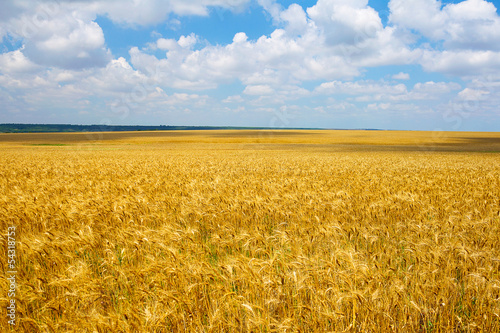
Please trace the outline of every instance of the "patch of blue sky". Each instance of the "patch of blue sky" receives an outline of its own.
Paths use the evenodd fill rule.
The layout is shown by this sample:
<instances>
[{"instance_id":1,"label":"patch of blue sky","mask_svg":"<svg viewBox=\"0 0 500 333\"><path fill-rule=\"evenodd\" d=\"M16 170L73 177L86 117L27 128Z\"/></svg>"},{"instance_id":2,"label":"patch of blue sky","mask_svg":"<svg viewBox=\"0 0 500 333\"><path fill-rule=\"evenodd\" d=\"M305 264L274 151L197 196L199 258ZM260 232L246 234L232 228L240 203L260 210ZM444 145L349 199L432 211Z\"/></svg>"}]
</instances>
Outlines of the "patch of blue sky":
<instances>
[{"instance_id":1,"label":"patch of blue sky","mask_svg":"<svg viewBox=\"0 0 500 333\"><path fill-rule=\"evenodd\" d=\"M390 13L388 6L388 2L385 0L370 0L369 2L368 0L368 5L377 11L381 20L383 25L386 26L388 22Z\"/></svg>"},{"instance_id":2,"label":"patch of blue sky","mask_svg":"<svg viewBox=\"0 0 500 333\"><path fill-rule=\"evenodd\" d=\"M396 65L364 68L362 78L366 80L372 80L376 81L380 80L391 81L398 81L410 87L417 83L428 82L432 81L435 82L448 82L452 81L462 85L463 81L456 77L451 78L443 74L436 72L425 72L420 65L416 64L414 65ZM409 80L392 78L400 73L404 73L409 75Z\"/></svg>"},{"instance_id":3,"label":"patch of blue sky","mask_svg":"<svg viewBox=\"0 0 500 333\"><path fill-rule=\"evenodd\" d=\"M150 43L155 43L158 38L164 38L177 40L182 36L193 34L198 35L200 43L194 49L204 48L207 42L212 45L226 45L231 43L236 33L245 32L249 40L256 40L262 36L270 35L275 29L262 8L254 5L247 8L240 12L233 12L227 9L211 8L208 16L189 16L180 18L172 17L165 23L147 27L137 26L133 27L114 23L106 16L98 16L95 21L101 27L106 38L106 44L115 57L123 57L127 60L131 59L128 53L131 47L145 48ZM164 51L159 50L153 54L162 57L166 55ZM174 25L170 22L179 22Z\"/></svg>"},{"instance_id":4,"label":"patch of blue sky","mask_svg":"<svg viewBox=\"0 0 500 333\"><path fill-rule=\"evenodd\" d=\"M2 40L0 44L0 52L2 53L11 52L19 49L22 48L23 44L23 40L19 38L15 38L15 37L9 34L5 34L7 35L3 36Z\"/></svg>"},{"instance_id":5,"label":"patch of blue sky","mask_svg":"<svg viewBox=\"0 0 500 333\"><path fill-rule=\"evenodd\" d=\"M318 0L309 0L297 1L283 0L282 0L275 1L285 8L288 8L289 5L295 3L299 4L305 10L308 8L313 6L316 5L317 1Z\"/></svg>"},{"instance_id":6,"label":"patch of blue sky","mask_svg":"<svg viewBox=\"0 0 500 333\"><path fill-rule=\"evenodd\" d=\"M173 30L167 26L157 31L169 38L173 38L177 39L181 36L193 33L213 45L226 45L232 43L234 37L236 33L243 32L248 36L249 40L255 40L264 35L270 35L275 29L271 24L269 19L261 7L251 6L240 12L233 12L227 9L215 8L210 8L210 15L206 16L193 16L183 17L181 23Z\"/></svg>"},{"instance_id":7,"label":"patch of blue sky","mask_svg":"<svg viewBox=\"0 0 500 333\"><path fill-rule=\"evenodd\" d=\"M106 45L111 51L115 58L122 57L128 60L130 59L129 52L131 48L136 46L141 47L152 41L151 33L155 27L133 27L114 23L106 16L97 16L95 22L100 26L104 33Z\"/></svg>"}]
</instances>

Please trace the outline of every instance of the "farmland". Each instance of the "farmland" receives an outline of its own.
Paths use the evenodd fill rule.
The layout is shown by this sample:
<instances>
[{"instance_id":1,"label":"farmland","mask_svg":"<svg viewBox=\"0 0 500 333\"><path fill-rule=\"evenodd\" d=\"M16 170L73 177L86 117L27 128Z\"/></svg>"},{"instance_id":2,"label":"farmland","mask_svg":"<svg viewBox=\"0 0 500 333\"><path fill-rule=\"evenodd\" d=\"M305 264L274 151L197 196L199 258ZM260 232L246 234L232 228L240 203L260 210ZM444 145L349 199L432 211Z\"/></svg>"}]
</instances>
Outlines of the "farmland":
<instances>
[{"instance_id":1,"label":"farmland","mask_svg":"<svg viewBox=\"0 0 500 333\"><path fill-rule=\"evenodd\" d=\"M173 131L155 132L0 134L0 169L1 291L7 290L7 227L16 226L17 328L29 332L403 332L500 332L500 133L356 131ZM4 291L0 297L3 311L0 329L3 333L11 328L6 319L7 296Z\"/></svg>"}]
</instances>

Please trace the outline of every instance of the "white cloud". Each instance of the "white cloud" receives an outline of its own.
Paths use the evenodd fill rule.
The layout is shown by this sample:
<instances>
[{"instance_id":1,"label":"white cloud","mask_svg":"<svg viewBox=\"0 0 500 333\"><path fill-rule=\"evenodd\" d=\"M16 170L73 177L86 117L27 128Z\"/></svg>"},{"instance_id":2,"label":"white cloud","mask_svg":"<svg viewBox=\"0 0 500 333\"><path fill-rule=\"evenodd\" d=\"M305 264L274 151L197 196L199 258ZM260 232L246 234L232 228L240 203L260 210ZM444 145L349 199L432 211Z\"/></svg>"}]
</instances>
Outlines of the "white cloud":
<instances>
[{"instance_id":1,"label":"white cloud","mask_svg":"<svg viewBox=\"0 0 500 333\"><path fill-rule=\"evenodd\" d=\"M450 21L444 29L448 37L445 40L446 47L452 49L462 49L493 50L500 51L500 18L495 7L492 3L482 0L469 0L454 4L447 5L444 10Z\"/></svg>"},{"instance_id":2,"label":"white cloud","mask_svg":"<svg viewBox=\"0 0 500 333\"><path fill-rule=\"evenodd\" d=\"M21 73L32 72L41 68L36 65L27 58L20 50L0 54L0 73Z\"/></svg>"},{"instance_id":3,"label":"white cloud","mask_svg":"<svg viewBox=\"0 0 500 333\"><path fill-rule=\"evenodd\" d=\"M48 3L36 1L20 1L19 5L22 10L19 14L4 21L0 21L0 26L14 38L23 42L22 53L33 62L40 65L76 69L104 66L111 59L111 55L106 46L103 32L100 26L92 21L96 16L86 11L75 10L74 4L69 4L53 2Z\"/></svg>"},{"instance_id":4,"label":"white cloud","mask_svg":"<svg viewBox=\"0 0 500 333\"><path fill-rule=\"evenodd\" d=\"M246 34L236 34L233 43L223 46L215 46L209 45L197 50L190 50L196 40L193 36L180 38L177 43L185 48L175 47L174 41L160 39L157 43L157 47L168 50L165 58L157 58L135 48L130 51L132 64L142 72L146 72L146 67L156 68L161 80L171 87L193 89L207 89L214 88L220 83L227 83L237 79L248 85L269 84L278 85L322 78L335 78L352 77L359 74L357 69L347 64L341 56L332 55L314 45L318 41L306 39L289 37L283 29L277 29L269 36L263 36L255 41L248 41Z\"/></svg>"},{"instance_id":5,"label":"white cloud","mask_svg":"<svg viewBox=\"0 0 500 333\"><path fill-rule=\"evenodd\" d=\"M447 49L500 50L500 18L493 3L483 0L468 0L453 4L448 4L441 8L441 2L436 0L390 0L389 7L391 11L390 21L400 27L414 30L435 41L443 41Z\"/></svg>"},{"instance_id":6,"label":"white cloud","mask_svg":"<svg viewBox=\"0 0 500 333\"><path fill-rule=\"evenodd\" d=\"M134 92L134 88L140 89L136 94L146 94L141 87L148 82L148 77L141 73L134 70L124 58L121 57L108 63L107 66L101 69L95 69L91 75L82 79L81 85L98 95L109 95L109 94Z\"/></svg>"},{"instance_id":7,"label":"white cloud","mask_svg":"<svg viewBox=\"0 0 500 333\"><path fill-rule=\"evenodd\" d=\"M56 73L54 80L59 83L74 82L74 81L76 78L76 76L72 73L69 71L63 71L57 74Z\"/></svg>"},{"instance_id":8,"label":"white cloud","mask_svg":"<svg viewBox=\"0 0 500 333\"><path fill-rule=\"evenodd\" d=\"M485 96L490 94L490 92L486 90L479 90L467 88L463 89L458 95L459 98L463 100L470 101L475 101L482 100Z\"/></svg>"},{"instance_id":9,"label":"white cloud","mask_svg":"<svg viewBox=\"0 0 500 333\"><path fill-rule=\"evenodd\" d=\"M389 26L384 27L378 13L368 5L368 0L347 1L339 0L319 0L316 5L307 9L311 21L320 35L318 39L325 49L323 52L327 52L340 56L346 64L357 67L371 67L383 65L406 64L415 63L420 54L419 50L411 50L407 47L408 37L404 34L399 33L395 28Z\"/></svg>"},{"instance_id":10,"label":"white cloud","mask_svg":"<svg viewBox=\"0 0 500 333\"><path fill-rule=\"evenodd\" d=\"M185 36L181 36L177 42L180 47L190 49L188 48L192 48L197 42L197 36L193 33L189 34L191 35Z\"/></svg>"},{"instance_id":11,"label":"white cloud","mask_svg":"<svg viewBox=\"0 0 500 333\"><path fill-rule=\"evenodd\" d=\"M234 96L230 96L223 100L221 101L224 103L243 103L244 101L244 99L239 95L232 95Z\"/></svg>"},{"instance_id":12,"label":"white cloud","mask_svg":"<svg viewBox=\"0 0 500 333\"><path fill-rule=\"evenodd\" d=\"M197 40L196 36L181 37L178 41L160 38L156 43L156 47L163 50L168 50L166 58L158 58L136 48L131 50L131 61L134 66L143 72L147 66L157 68L162 82L170 87L186 89L212 89L221 83L228 83L236 79L246 85L268 85L276 91L282 91L279 87L288 84L296 85L304 81L319 80L352 79L361 74L360 68L368 66L414 63L421 53L419 50L411 51L395 33L394 28L388 27L384 28L376 11L367 5L367 1L350 2L319 0L317 4L307 10L307 14L300 6L293 4L283 10L281 6L272 1L263 1L259 2L271 13L277 24L283 24L284 28L278 28L269 36L262 36L252 42L244 32L236 33L232 43L225 46L208 45L200 49L192 50ZM180 50L175 44L183 46L187 50Z\"/></svg>"},{"instance_id":13,"label":"white cloud","mask_svg":"<svg viewBox=\"0 0 500 333\"><path fill-rule=\"evenodd\" d=\"M163 50L168 50L175 49L178 45L176 40L172 39L169 39L161 38L157 40L156 45L157 48Z\"/></svg>"},{"instance_id":14,"label":"white cloud","mask_svg":"<svg viewBox=\"0 0 500 333\"><path fill-rule=\"evenodd\" d=\"M2 11L0 15L0 38L9 33L24 41L25 47L22 52L33 62L40 65L70 69L78 69L94 67L103 67L110 61L111 55L105 44L104 34L101 28L94 20L97 15L106 15L113 21L129 25L148 25L160 23L167 19L170 14L183 15L207 15L210 7L217 7L236 11L242 9L250 0L199 0L186 2L182 0L175 0L166 2L161 0L87 0L61 0L49 2L38 0L6 0L2 5ZM194 35L189 35L176 41L181 47L190 48L197 42ZM161 49L167 49L171 47L168 40L158 40L157 47Z\"/></svg>"},{"instance_id":15,"label":"white cloud","mask_svg":"<svg viewBox=\"0 0 500 333\"><path fill-rule=\"evenodd\" d=\"M207 68L203 64L204 61L198 52L194 52L181 48L167 51L167 58L159 59L152 55L146 54L135 47L130 50L131 62L135 68L145 75L152 78L156 83L167 87L185 89L192 89L196 90L216 88L218 84L213 80L224 73L215 73L215 76L211 76L206 72Z\"/></svg>"},{"instance_id":16,"label":"white cloud","mask_svg":"<svg viewBox=\"0 0 500 333\"><path fill-rule=\"evenodd\" d=\"M445 21L445 16L440 9L440 2L435 0L391 0L388 5L390 12L390 16L389 18L391 22L405 28L416 30L429 37L436 39L442 38L444 37L442 29L441 29Z\"/></svg>"},{"instance_id":17,"label":"white cloud","mask_svg":"<svg viewBox=\"0 0 500 333\"><path fill-rule=\"evenodd\" d=\"M257 96L264 95L271 95L275 92L273 88L272 88L268 85L249 85L244 89L243 93L249 95L259 95Z\"/></svg>"},{"instance_id":18,"label":"white cloud","mask_svg":"<svg viewBox=\"0 0 500 333\"><path fill-rule=\"evenodd\" d=\"M62 20L48 27L44 30L45 36L39 35L31 39L26 41L24 52L31 60L39 64L49 66L55 66L65 68L76 68L96 67L104 66L111 58L111 54L106 48L104 42L104 36L100 27L94 22L85 22L79 19L75 18L74 19Z\"/></svg>"},{"instance_id":19,"label":"white cloud","mask_svg":"<svg viewBox=\"0 0 500 333\"><path fill-rule=\"evenodd\" d=\"M240 33L236 33L233 39L233 43L242 43L247 41L248 37L244 32L238 32Z\"/></svg>"},{"instance_id":20,"label":"white cloud","mask_svg":"<svg viewBox=\"0 0 500 333\"><path fill-rule=\"evenodd\" d=\"M282 21L286 22L286 29L288 33L295 34L301 34L305 32L307 28L308 22L307 16L302 7L297 4L291 4L287 9L281 12L279 16Z\"/></svg>"},{"instance_id":21,"label":"white cloud","mask_svg":"<svg viewBox=\"0 0 500 333\"><path fill-rule=\"evenodd\" d=\"M439 72L451 75L463 77L468 77L481 76L493 73L500 73L500 52L488 51L461 50L459 51L437 51L429 50L424 52L421 62L422 66L426 71Z\"/></svg>"},{"instance_id":22,"label":"white cloud","mask_svg":"<svg viewBox=\"0 0 500 333\"><path fill-rule=\"evenodd\" d=\"M391 11L390 21L398 31L409 29L434 42L442 43L442 50L429 48L422 51L421 57L418 61L426 71L437 72L455 76L459 76L465 79L476 77L490 73L500 73L500 22L500 17L493 3L483 0L467 0L442 6L441 2L436 0L390 0L389 7Z\"/></svg>"},{"instance_id":23,"label":"white cloud","mask_svg":"<svg viewBox=\"0 0 500 333\"><path fill-rule=\"evenodd\" d=\"M359 67L383 64L412 62L416 55L394 37L392 28L384 28L378 15L365 1L346 2L341 1L320 0L306 12L296 3L285 9L271 0L260 2L284 28L275 30L270 36L263 36L255 41L250 41L244 32L237 33L233 39L233 43L225 46L207 46L198 50L192 50L199 40L195 34L181 36L178 40L159 38L150 48L168 51L167 57L158 59L134 48L130 51L132 64L145 73L145 67L155 67L161 72L162 82L167 83L167 77L171 78L170 87L188 89L213 89L220 83L238 79L246 84L259 84L259 80L269 80L269 73L273 73L275 84L289 83L294 84L305 80L354 78L360 74ZM105 66L112 57L106 47L102 30L93 20L96 14L106 14L115 21L133 24L147 24L164 18L167 13L204 15L211 5L235 10L247 4L246 0L209 0L188 2L172 1L167 5L157 0L142 0L110 1L90 1L83 10L77 10L77 2L61 0L60 7L51 11L53 15L37 23L37 28L26 41L25 55L34 62L42 65L73 69ZM339 37L346 42L341 46L333 44ZM17 29L22 31L21 23L22 19L18 19ZM32 15L32 11L26 13L25 17Z\"/></svg>"},{"instance_id":24,"label":"white cloud","mask_svg":"<svg viewBox=\"0 0 500 333\"><path fill-rule=\"evenodd\" d=\"M276 3L276 0L258 0L259 5L263 7L265 11L266 11L270 14L273 19L275 24L278 24L280 21L280 14L283 10L280 4Z\"/></svg>"},{"instance_id":25,"label":"white cloud","mask_svg":"<svg viewBox=\"0 0 500 333\"><path fill-rule=\"evenodd\" d=\"M407 100L436 100L446 96L454 91L461 89L460 85L454 82L436 82L431 81L423 83L416 83L411 91L408 96Z\"/></svg>"},{"instance_id":26,"label":"white cloud","mask_svg":"<svg viewBox=\"0 0 500 333\"><path fill-rule=\"evenodd\" d=\"M400 72L400 73L393 75L392 78L396 80L408 80L410 79L410 75L408 73Z\"/></svg>"},{"instance_id":27,"label":"white cloud","mask_svg":"<svg viewBox=\"0 0 500 333\"><path fill-rule=\"evenodd\" d=\"M333 45L340 44L357 44L371 38L376 38L377 33L383 29L382 23L378 14L373 8L369 7L367 0L346 1L334 0L318 0L317 4L307 9L309 16L315 23L325 34L327 44Z\"/></svg>"},{"instance_id":28,"label":"white cloud","mask_svg":"<svg viewBox=\"0 0 500 333\"><path fill-rule=\"evenodd\" d=\"M286 80L281 73L276 70L268 68L265 68L261 71L250 73L242 78L242 83L248 85L265 84L278 85Z\"/></svg>"}]
</instances>

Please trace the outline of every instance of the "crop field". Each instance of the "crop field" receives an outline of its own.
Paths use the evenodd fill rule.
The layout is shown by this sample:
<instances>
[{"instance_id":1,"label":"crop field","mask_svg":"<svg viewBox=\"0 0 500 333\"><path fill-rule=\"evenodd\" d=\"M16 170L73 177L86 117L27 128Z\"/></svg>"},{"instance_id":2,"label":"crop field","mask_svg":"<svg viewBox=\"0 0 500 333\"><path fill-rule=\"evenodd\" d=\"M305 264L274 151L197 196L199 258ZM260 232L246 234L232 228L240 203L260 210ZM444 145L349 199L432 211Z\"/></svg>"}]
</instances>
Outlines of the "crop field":
<instances>
[{"instance_id":1,"label":"crop field","mask_svg":"<svg viewBox=\"0 0 500 333\"><path fill-rule=\"evenodd\" d=\"M500 133L361 131L269 131L207 131L21 134L0 134L0 155L1 307L0 332L14 330L8 323L8 227L15 227L16 330L20 332L500 332Z\"/></svg>"}]
</instances>

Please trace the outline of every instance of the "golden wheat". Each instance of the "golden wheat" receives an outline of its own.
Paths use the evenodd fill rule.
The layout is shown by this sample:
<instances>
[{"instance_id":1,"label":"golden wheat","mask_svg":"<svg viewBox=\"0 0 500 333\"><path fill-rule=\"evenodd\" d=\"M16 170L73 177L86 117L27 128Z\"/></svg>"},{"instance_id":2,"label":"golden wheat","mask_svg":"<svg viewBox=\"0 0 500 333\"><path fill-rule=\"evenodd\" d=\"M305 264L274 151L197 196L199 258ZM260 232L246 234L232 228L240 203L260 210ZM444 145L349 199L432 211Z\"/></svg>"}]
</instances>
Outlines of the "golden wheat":
<instances>
[{"instance_id":1,"label":"golden wheat","mask_svg":"<svg viewBox=\"0 0 500 333\"><path fill-rule=\"evenodd\" d=\"M123 136L90 143L64 140L68 146L28 146L23 139L5 140L0 150L0 224L2 235L2 290L6 290L6 233L8 225L17 225L18 285L17 302L18 330L30 332L314 332L499 332L500 324L500 154L493 152L463 152L458 133L439 142L427 140L421 133L393 133L354 132L343 138L336 132L305 132L300 135L269 133L261 135L219 131L163 136L157 133ZM470 150L498 149L497 136L481 147ZM4 312L0 327L5 332L10 328ZM2 293L2 309L6 308L7 297Z\"/></svg>"}]
</instances>

